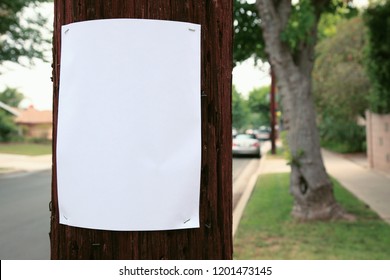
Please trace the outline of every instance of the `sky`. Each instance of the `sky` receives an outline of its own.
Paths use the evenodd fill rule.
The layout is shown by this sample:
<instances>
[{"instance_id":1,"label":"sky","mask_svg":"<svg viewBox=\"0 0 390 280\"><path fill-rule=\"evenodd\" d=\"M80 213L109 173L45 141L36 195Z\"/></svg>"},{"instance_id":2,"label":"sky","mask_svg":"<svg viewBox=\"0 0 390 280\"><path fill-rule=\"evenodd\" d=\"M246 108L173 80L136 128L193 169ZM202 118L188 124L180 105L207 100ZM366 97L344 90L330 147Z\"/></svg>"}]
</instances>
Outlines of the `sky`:
<instances>
[{"instance_id":1,"label":"sky","mask_svg":"<svg viewBox=\"0 0 390 280\"><path fill-rule=\"evenodd\" d=\"M48 110L52 109L52 100L51 63L51 56L48 57L49 62L36 61L34 66L29 68L20 66L14 63L4 63L1 68L0 81L0 91L4 90L7 86L16 88L26 96L25 100L21 103L21 107L27 107L31 105L40 110ZM238 65L233 70L233 83L238 91L245 96L253 89L257 87L265 86L270 84L269 69L268 64L255 66L252 58ZM42 11L51 19L48 26L52 26L53 14L53 3L45 3ZM360 6L365 5L368 0L354 0ZM254 0L248 0L248 2L254 2Z\"/></svg>"}]
</instances>

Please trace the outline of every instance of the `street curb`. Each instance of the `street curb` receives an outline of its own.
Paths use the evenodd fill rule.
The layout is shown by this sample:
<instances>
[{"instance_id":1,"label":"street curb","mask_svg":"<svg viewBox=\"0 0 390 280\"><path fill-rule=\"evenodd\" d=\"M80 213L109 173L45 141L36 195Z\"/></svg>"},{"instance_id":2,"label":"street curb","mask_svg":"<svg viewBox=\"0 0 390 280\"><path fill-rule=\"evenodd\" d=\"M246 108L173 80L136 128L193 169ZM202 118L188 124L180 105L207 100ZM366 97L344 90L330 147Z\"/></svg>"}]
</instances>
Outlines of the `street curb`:
<instances>
[{"instance_id":1,"label":"street curb","mask_svg":"<svg viewBox=\"0 0 390 280\"><path fill-rule=\"evenodd\" d=\"M256 186L257 180L262 170L262 166L265 164L262 162L266 160L266 151L262 156L260 160L256 170L251 176L247 183L244 191L236 206L233 210L233 226L232 231L233 239L237 230L242 216L246 206L252 193L255 186ZM241 174L240 177L235 181L237 182L243 177ZM249 167L249 166L241 173L243 174Z\"/></svg>"}]
</instances>

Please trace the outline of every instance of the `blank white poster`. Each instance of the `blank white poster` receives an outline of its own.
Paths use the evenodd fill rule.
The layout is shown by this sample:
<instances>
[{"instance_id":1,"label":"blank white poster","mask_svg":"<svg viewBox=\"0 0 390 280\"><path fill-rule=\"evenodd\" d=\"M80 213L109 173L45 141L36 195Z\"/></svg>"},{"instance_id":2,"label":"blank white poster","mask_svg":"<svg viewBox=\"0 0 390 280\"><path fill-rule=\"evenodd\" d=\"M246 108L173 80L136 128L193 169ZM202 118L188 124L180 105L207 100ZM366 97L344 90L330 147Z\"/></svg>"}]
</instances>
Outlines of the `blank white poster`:
<instances>
[{"instance_id":1,"label":"blank white poster","mask_svg":"<svg viewBox=\"0 0 390 280\"><path fill-rule=\"evenodd\" d=\"M140 231L182 229L199 227L199 213L201 149L200 60L200 25L182 22L130 19L112 19L73 23L62 27L62 34L57 143L57 181L60 224L84 228L125 231Z\"/></svg>"}]
</instances>

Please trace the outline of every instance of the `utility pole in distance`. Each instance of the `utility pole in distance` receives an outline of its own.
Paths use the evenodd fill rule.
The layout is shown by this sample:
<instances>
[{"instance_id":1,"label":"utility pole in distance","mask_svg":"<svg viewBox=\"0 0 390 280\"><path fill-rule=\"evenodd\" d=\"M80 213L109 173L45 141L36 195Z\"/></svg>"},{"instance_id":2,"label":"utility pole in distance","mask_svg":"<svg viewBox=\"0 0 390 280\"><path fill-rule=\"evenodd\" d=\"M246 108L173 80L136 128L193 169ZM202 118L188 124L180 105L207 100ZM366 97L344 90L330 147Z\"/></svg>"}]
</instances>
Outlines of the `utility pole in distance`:
<instances>
[{"instance_id":1,"label":"utility pole in distance","mask_svg":"<svg viewBox=\"0 0 390 280\"><path fill-rule=\"evenodd\" d=\"M276 132L276 102L275 98L276 92L276 78L273 70L271 65L270 75L271 73L271 84L270 99L270 103L271 123L271 152L274 156L276 153L276 137L277 139Z\"/></svg>"},{"instance_id":2,"label":"utility pole in distance","mask_svg":"<svg viewBox=\"0 0 390 280\"><path fill-rule=\"evenodd\" d=\"M232 211L231 102L232 50L232 1L218 0L159 0L153 1L141 0L54 0L55 12L53 50L53 91L54 95L53 114L53 163L50 242L51 240L51 259L232 259ZM200 198L200 228L193 229L149 232L143 231L128 231L124 232L84 229L59 224L57 184L56 146L59 91L61 31L62 25L80 21L111 18L131 18L181 21L202 24L201 45L201 88L202 140L202 156Z\"/></svg>"}]
</instances>

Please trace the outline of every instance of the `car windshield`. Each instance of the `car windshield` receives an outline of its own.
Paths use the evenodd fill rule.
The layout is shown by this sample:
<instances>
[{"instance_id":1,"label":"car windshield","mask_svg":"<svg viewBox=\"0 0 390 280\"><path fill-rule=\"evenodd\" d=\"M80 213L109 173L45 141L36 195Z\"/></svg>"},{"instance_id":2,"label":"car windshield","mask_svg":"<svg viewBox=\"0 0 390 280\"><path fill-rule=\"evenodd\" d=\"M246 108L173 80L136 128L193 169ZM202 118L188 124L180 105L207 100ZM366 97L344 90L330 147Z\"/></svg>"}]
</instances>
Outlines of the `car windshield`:
<instances>
[{"instance_id":1,"label":"car windshield","mask_svg":"<svg viewBox=\"0 0 390 280\"><path fill-rule=\"evenodd\" d=\"M236 136L235 139L256 139L255 135L249 134L240 134Z\"/></svg>"}]
</instances>

